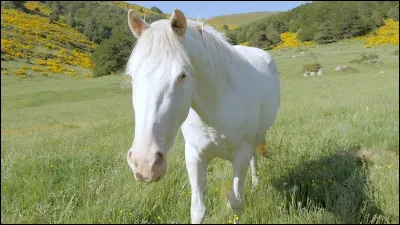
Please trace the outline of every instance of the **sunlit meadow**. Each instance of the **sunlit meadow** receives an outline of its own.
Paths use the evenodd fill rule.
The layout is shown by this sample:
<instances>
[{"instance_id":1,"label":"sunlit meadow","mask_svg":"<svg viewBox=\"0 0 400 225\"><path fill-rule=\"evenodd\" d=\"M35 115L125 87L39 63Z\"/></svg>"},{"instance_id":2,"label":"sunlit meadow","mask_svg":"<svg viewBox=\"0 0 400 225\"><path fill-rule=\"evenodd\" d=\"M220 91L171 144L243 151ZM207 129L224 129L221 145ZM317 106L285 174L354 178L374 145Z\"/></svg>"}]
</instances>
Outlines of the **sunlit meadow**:
<instances>
[{"instance_id":1,"label":"sunlit meadow","mask_svg":"<svg viewBox=\"0 0 400 225\"><path fill-rule=\"evenodd\" d=\"M310 45L286 50L280 49L269 51L276 59L281 80L281 105L276 122L266 136L267 157L262 157L259 161L260 184L255 192L250 192L251 176L246 181L246 206L244 215L235 217L242 223L397 223L399 219L399 60L398 46L393 45L365 47L363 41L351 40L327 45ZM188 223L190 219L190 187L184 161L184 145L182 136L179 132L173 149L168 156L168 172L162 181L152 184L135 181L126 161L126 155L134 137L134 115L132 107L130 82L123 76L108 76L95 79L76 79L66 76L44 77L34 70L32 76L22 80L12 75L1 75L1 223ZM205 223L232 223L235 216L226 206L232 180L231 162L215 159L209 167L205 204L208 210ZM304 77L302 72L303 64L319 63L323 68L323 75ZM375 53L380 57L376 63L350 61L361 58L361 53ZM336 66L347 65L356 69L351 71L335 71ZM7 62L3 67L19 67L26 64L19 62Z\"/></svg>"}]
</instances>

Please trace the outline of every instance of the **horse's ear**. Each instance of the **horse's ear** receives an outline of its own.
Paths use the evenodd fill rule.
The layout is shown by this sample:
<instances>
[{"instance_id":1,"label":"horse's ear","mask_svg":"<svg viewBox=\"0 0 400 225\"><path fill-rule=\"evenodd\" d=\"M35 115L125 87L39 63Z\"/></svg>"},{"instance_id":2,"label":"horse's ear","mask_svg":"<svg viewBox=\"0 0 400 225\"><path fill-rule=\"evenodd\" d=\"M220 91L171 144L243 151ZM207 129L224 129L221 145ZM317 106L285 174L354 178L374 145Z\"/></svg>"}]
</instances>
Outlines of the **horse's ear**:
<instances>
[{"instance_id":1,"label":"horse's ear","mask_svg":"<svg viewBox=\"0 0 400 225\"><path fill-rule=\"evenodd\" d=\"M143 20L140 16L135 13L133 9L130 9L128 12L128 22L130 29L135 37L138 38L139 38L144 30L148 28L148 24L144 21Z\"/></svg>"},{"instance_id":2,"label":"horse's ear","mask_svg":"<svg viewBox=\"0 0 400 225\"><path fill-rule=\"evenodd\" d=\"M177 35L181 37L183 37L185 33L187 25L186 19L184 14L183 13L183 12L178 9L174 9L173 13L170 19L170 21L172 28Z\"/></svg>"}]
</instances>

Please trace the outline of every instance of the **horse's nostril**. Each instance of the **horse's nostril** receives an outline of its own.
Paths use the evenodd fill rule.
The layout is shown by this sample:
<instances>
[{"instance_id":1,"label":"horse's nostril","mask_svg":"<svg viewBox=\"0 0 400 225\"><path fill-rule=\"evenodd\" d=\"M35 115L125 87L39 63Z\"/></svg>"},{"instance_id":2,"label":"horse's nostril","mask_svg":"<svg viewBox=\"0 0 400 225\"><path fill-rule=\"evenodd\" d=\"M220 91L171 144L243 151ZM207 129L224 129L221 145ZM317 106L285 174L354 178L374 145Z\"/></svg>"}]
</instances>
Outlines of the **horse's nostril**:
<instances>
[{"instance_id":1,"label":"horse's nostril","mask_svg":"<svg viewBox=\"0 0 400 225\"><path fill-rule=\"evenodd\" d=\"M152 165L151 166L152 171L153 169L160 168L159 166L163 164L164 156L161 152L157 152L155 156L155 158Z\"/></svg>"},{"instance_id":2,"label":"horse's nostril","mask_svg":"<svg viewBox=\"0 0 400 225\"><path fill-rule=\"evenodd\" d=\"M140 173L136 172L135 175L136 179L141 180L143 180L144 179L142 175Z\"/></svg>"},{"instance_id":3,"label":"horse's nostril","mask_svg":"<svg viewBox=\"0 0 400 225\"><path fill-rule=\"evenodd\" d=\"M161 152L157 152L156 155L155 160L155 164L160 164L162 161L164 157L162 153Z\"/></svg>"}]
</instances>

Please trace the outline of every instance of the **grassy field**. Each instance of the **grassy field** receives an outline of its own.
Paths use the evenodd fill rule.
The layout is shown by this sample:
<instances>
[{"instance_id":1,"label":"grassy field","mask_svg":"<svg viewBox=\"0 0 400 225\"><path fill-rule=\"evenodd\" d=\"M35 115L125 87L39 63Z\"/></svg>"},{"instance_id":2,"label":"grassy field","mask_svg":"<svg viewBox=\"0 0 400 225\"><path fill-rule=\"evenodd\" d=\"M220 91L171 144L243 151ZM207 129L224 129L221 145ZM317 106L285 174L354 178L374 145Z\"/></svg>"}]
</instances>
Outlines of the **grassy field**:
<instances>
[{"instance_id":1,"label":"grassy field","mask_svg":"<svg viewBox=\"0 0 400 225\"><path fill-rule=\"evenodd\" d=\"M365 49L360 42L349 41L321 46L309 46L299 49L271 51L277 62L281 80L281 105L277 120L266 136L268 157L259 159L260 184L255 193L250 192L251 179L249 174L246 184L246 206L244 216L238 219L243 223L399 223L399 66L398 45ZM174 147L168 157L168 172L162 181L152 184L136 182L126 161L127 151L133 141L134 123L130 83L122 76L110 76L87 80L61 76L46 77L34 76L20 80L15 76L1 74L1 223L188 223L190 219L190 187L185 166L182 134L178 134ZM225 207L232 180L231 163L216 158L209 167L205 204L208 210L205 223L229 223L234 215ZM304 64L316 63L323 65L323 75L304 77L301 71ZM379 54L380 63L350 63L351 60L360 58L363 52ZM358 71L354 72L334 71L338 65L350 65ZM359 154L364 156L365 161L359 161Z\"/></svg>"}]
</instances>

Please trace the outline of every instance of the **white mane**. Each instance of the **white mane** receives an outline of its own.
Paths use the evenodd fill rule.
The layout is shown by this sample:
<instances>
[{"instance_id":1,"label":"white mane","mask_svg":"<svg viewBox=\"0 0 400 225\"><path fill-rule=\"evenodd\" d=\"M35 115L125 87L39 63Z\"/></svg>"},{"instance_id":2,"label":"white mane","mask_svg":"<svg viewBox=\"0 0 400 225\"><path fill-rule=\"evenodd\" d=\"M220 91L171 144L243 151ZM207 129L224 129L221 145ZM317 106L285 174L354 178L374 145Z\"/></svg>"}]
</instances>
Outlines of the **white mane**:
<instances>
[{"instance_id":1,"label":"white mane","mask_svg":"<svg viewBox=\"0 0 400 225\"><path fill-rule=\"evenodd\" d=\"M193 66L185 49L178 38L174 33L171 27L169 20L159 20L151 24L148 29L144 31L138 40L128 62L126 72L134 81L135 73L140 65L146 74L151 74L152 70L157 69L162 69L167 70L173 59L178 60L178 62L189 67L185 69L193 73ZM229 72L228 66L237 64L237 60L244 60L228 42L223 34L219 33L216 29L201 22L187 20L187 28L199 33L202 39L197 42L203 44L207 61L207 65L205 74L211 76L211 80L214 85L222 85L228 82ZM196 48L192 51L201 51L201 46L195 46L191 45L190 48ZM135 61L140 63L132 62L135 57Z\"/></svg>"}]
</instances>

